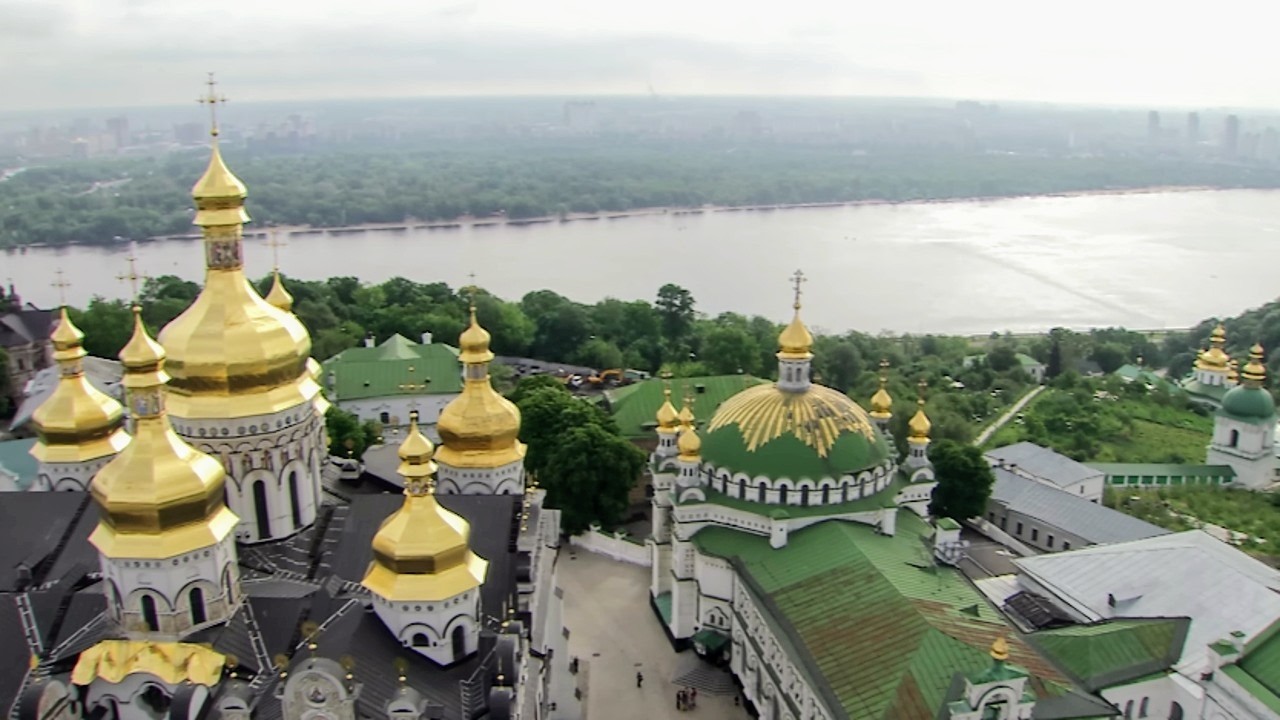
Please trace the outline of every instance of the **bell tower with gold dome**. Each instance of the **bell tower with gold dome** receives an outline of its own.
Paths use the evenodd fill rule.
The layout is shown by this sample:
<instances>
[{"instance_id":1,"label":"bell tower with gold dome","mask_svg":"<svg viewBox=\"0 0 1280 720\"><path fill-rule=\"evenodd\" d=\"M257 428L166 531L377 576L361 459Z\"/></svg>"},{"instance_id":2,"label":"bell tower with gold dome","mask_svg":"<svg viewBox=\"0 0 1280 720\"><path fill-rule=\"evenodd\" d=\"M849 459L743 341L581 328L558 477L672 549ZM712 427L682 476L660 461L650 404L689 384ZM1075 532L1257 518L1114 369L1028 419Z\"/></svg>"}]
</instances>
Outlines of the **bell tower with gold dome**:
<instances>
[{"instance_id":1,"label":"bell tower with gold dome","mask_svg":"<svg viewBox=\"0 0 1280 720\"><path fill-rule=\"evenodd\" d=\"M778 389L787 392L803 393L810 387L813 337L800 317L801 301L801 285L806 279L801 271L797 270L793 277L795 296L793 306L794 314L792 319L779 336L780 351L776 354L779 361L779 378L777 384Z\"/></svg>"},{"instance_id":2,"label":"bell tower with gold dome","mask_svg":"<svg viewBox=\"0 0 1280 720\"><path fill-rule=\"evenodd\" d=\"M481 622L480 590L488 573L488 562L469 549L470 524L465 519L443 507L436 500L432 476L437 468L431 457L435 449L419 428L417 411L411 411L409 431L398 452L401 462L398 471L405 481L404 502L401 508L384 521L372 541L374 557L361 583L374 595L373 608L389 630L407 647L441 665L452 665L477 651Z\"/></svg>"},{"instance_id":3,"label":"bell tower with gold dome","mask_svg":"<svg viewBox=\"0 0 1280 720\"><path fill-rule=\"evenodd\" d=\"M83 360L87 353L83 348L84 335L72 322L64 305L51 339L60 377L54 391L33 413L32 422L39 436L30 452L39 463L38 478L32 490L87 491L94 475L128 444L129 438L123 427L123 409L117 401L96 389L85 376Z\"/></svg>"},{"instance_id":4,"label":"bell tower with gold dome","mask_svg":"<svg viewBox=\"0 0 1280 720\"><path fill-rule=\"evenodd\" d=\"M515 405L494 390L489 375L489 365L495 356L490 349L490 334L477 322L474 292L471 288L470 322L459 338L459 359L464 365L464 382L461 394L450 402L440 414L436 427L442 442L435 456L439 469L439 493L444 494L521 494L525 492L523 463L526 447L519 440L520 414Z\"/></svg>"},{"instance_id":5,"label":"bell tower with gold dome","mask_svg":"<svg viewBox=\"0 0 1280 720\"><path fill-rule=\"evenodd\" d=\"M882 358L879 365L879 387L871 399L871 410L868 414L877 427L888 439L890 431L890 423L892 419L892 408L893 400L887 389L889 363L887 358Z\"/></svg>"},{"instance_id":6,"label":"bell tower with gold dome","mask_svg":"<svg viewBox=\"0 0 1280 720\"><path fill-rule=\"evenodd\" d=\"M930 442L931 422L925 413L925 390L927 386L925 380L921 379L918 385L918 391L917 410L908 422L908 441L909 453L905 463L910 468L918 468L930 465L927 453Z\"/></svg>"},{"instance_id":7,"label":"bell tower with gold dome","mask_svg":"<svg viewBox=\"0 0 1280 720\"><path fill-rule=\"evenodd\" d=\"M169 404L177 433L204 451L219 458L227 472L226 499L240 519L236 539L250 543L286 538L313 523L321 496L320 473L324 455L324 414L327 406L314 375L309 334L294 315L264 300L246 279L243 267L243 224L249 220L244 208L247 188L225 165L219 150L216 113L212 123L209 167L193 189L196 211L194 223L201 228L206 262L205 286L191 306L162 330L159 339L168 353L170 376ZM223 99L215 95L212 77L208 96L200 100L215 108Z\"/></svg>"},{"instance_id":8,"label":"bell tower with gold dome","mask_svg":"<svg viewBox=\"0 0 1280 720\"><path fill-rule=\"evenodd\" d=\"M135 430L130 443L95 476L90 491L99 508L100 520L89 540L99 551L110 617L130 636L175 640L205 627L225 621L239 604L237 556L233 532L239 520L224 502L225 471L217 460L193 448L175 433L166 412L165 351L149 337L135 305L133 336L120 353L129 408Z\"/></svg>"}]
</instances>

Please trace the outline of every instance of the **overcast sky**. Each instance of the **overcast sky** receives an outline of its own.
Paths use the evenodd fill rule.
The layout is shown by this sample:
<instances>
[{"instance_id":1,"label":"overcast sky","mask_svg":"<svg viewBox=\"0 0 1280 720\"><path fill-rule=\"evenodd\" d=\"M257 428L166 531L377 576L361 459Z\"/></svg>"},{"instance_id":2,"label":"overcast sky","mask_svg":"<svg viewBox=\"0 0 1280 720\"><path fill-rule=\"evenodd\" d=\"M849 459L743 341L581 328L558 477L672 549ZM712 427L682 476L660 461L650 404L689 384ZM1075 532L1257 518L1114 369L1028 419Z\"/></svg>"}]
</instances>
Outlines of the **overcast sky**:
<instances>
[{"instance_id":1,"label":"overcast sky","mask_svg":"<svg viewBox=\"0 0 1280 720\"><path fill-rule=\"evenodd\" d=\"M760 94L930 96L1176 107L1280 107L1280 44L1275 39L1280 11L1265 2L1172 3L1147 0L868 0L306 0L0 0L0 97L6 110L179 104L195 96L205 71L216 70L228 95L244 101L473 94L644 94L652 87L660 94Z\"/></svg>"}]
</instances>

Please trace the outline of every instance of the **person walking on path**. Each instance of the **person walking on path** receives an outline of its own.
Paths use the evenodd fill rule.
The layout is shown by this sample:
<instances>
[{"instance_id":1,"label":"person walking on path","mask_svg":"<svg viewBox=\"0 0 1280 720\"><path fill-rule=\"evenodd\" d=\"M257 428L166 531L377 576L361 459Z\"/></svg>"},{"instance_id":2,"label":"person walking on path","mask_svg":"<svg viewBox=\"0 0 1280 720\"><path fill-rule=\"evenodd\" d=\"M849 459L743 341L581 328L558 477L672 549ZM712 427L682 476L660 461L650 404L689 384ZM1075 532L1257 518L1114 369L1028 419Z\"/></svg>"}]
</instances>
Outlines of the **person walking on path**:
<instances>
[{"instance_id":1,"label":"person walking on path","mask_svg":"<svg viewBox=\"0 0 1280 720\"><path fill-rule=\"evenodd\" d=\"M677 710L682 711L686 708L684 706L685 702L685 694L683 690L678 690L676 696L676 706Z\"/></svg>"},{"instance_id":2,"label":"person walking on path","mask_svg":"<svg viewBox=\"0 0 1280 720\"><path fill-rule=\"evenodd\" d=\"M636 688L642 688L644 678L641 672L637 671L636 676Z\"/></svg>"},{"instance_id":3,"label":"person walking on path","mask_svg":"<svg viewBox=\"0 0 1280 720\"><path fill-rule=\"evenodd\" d=\"M690 688L689 693L689 705L691 709L696 709L696 704L697 692L696 688Z\"/></svg>"}]
</instances>

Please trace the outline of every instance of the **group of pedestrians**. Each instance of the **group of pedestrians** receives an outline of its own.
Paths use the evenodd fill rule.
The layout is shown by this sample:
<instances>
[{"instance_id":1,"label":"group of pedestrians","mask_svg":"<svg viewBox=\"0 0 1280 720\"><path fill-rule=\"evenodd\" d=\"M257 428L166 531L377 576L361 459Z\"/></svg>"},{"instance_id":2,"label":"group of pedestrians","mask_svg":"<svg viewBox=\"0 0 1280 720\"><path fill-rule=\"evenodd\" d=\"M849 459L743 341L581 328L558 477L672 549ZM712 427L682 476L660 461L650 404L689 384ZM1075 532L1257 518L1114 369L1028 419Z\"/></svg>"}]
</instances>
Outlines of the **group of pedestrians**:
<instances>
[{"instance_id":1,"label":"group of pedestrians","mask_svg":"<svg viewBox=\"0 0 1280 720\"><path fill-rule=\"evenodd\" d=\"M697 693L696 688L683 689L678 691L676 697L676 708L680 711L684 711L696 709Z\"/></svg>"}]
</instances>

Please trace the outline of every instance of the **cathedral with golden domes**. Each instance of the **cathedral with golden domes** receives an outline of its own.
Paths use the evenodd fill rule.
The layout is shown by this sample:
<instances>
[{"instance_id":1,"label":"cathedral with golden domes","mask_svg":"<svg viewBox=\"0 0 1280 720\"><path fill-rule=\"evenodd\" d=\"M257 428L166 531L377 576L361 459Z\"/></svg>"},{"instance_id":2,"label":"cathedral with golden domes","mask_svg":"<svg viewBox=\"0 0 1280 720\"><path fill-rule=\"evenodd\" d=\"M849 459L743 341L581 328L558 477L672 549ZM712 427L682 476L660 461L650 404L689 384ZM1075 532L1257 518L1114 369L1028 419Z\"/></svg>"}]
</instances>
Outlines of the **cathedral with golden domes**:
<instances>
[{"instance_id":1,"label":"cathedral with golden domes","mask_svg":"<svg viewBox=\"0 0 1280 720\"><path fill-rule=\"evenodd\" d=\"M399 450L403 495L362 492L324 478L326 409L309 340L278 273L265 299L247 280L242 259L247 189L222 159L215 121L208 167L192 191L203 239L206 281L196 301L152 339L135 305L133 335L121 352L125 405L96 390L83 376L84 336L64 311L52 337L60 373L58 385L33 416L42 489L82 492L13 493L4 509L12 522L44 523L31 537L31 557L9 580L16 617L0 616L0 626L23 630L1 652L0 686L14 686L12 717L22 720L209 718L456 720L548 717L554 654L566 655L555 571L560 512L542 506L544 493L524 479L519 410L491 387L489 336L474 315L459 341L465 388L441 413L437 448L412 420Z\"/></svg>"}]
</instances>

